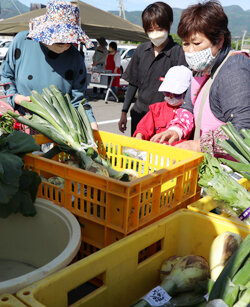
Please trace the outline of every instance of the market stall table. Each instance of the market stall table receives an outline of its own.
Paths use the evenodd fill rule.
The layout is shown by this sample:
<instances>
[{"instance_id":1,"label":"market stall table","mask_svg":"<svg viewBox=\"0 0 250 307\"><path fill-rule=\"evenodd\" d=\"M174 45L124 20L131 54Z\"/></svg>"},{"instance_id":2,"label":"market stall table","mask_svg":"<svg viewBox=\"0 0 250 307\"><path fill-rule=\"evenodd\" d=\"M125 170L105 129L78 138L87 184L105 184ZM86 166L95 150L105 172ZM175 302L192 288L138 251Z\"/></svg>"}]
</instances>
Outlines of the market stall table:
<instances>
[{"instance_id":1,"label":"market stall table","mask_svg":"<svg viewBox=\"0 0 250 307\"><path fill-rule=\"evenodd\" d=\"M120 75L122 74L117 74L107 71L100 71L102 72L94 71L89 71L88 70L87 75L88 86L92 86L94 87L107 89L105 97L105 103L108 103L108 99L110 94L112 94L115 99L116 102L119 102L119 100L115 93L114 92L111 87L114 77L122 76Z\"/></svg>"}]
</instances>

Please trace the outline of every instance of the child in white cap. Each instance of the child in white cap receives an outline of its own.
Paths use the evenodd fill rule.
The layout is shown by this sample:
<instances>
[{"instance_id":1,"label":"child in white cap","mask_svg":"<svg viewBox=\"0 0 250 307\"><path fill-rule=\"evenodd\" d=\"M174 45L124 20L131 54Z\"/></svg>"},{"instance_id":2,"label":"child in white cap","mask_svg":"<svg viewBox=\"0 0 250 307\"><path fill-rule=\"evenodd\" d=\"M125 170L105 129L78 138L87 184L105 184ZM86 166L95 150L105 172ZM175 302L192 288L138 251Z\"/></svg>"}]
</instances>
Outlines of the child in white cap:
<instances>
[{"instance_id":1,"label":"child in white cap","mask_svg":"<svg viewBox=\"0 0 250 307\"><path fill-rule=\"evenodd\" d=\"M164 92L164 101L153 104L149 106L149 111L141 120L138 124L133 136L139 139L150 140L154 135L166 130L169 122L175 117L175 113L177 109L181 106L184 100L185 94L191 82L192 74L191 70L186 67L182 65L180 66L175 66L170 68L166 74L163 82L159 88L159 91Z\"/></svg>"}]
</instances>

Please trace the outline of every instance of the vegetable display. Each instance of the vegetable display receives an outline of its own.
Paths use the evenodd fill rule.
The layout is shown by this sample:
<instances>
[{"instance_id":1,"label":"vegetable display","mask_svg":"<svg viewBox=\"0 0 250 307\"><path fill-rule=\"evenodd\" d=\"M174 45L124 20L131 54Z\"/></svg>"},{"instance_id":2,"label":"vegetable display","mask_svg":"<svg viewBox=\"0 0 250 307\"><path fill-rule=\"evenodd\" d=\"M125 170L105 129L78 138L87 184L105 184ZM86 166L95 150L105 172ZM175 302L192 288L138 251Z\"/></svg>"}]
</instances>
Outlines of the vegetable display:
<instances>
[{"instance_id":1,"label":"vegetable display","mask_svg":"<svg viewBox=\"0 0 250 307\"><path fill-rule=\"evenodd\" d=\"M189 255L181 257L172 257L165 261L162 266L160 272L165 272L161 285L155 288L144 297L132 306L135 307L162 306L192 306L199 303L205 302L204 293L205 288L203 284L207 285L207 283L209 276L209 267L207 261L202 257L194 255ZM153 301L158 304L155 305L151 303Z\"/></svg>"},{"instance_id":2,"label":"vegetable display","mask_svg":"<svg viewBox=\"0 0 250 307\"><path fill-rule=\"evenodd\" d=\"M119 172L112 168L109 161L100 156L95 149L96 146L90 122L84 108L83 103L84 101L80 103L78 109L74 108L71 103L70 97L67 93L64 97L62 94L55 86L51 85L50 89L44 88L42 95L33 90L30 97L31 102L26 102L24 101L20 104L34 114L23 117L11 111L7 112L19 122L39 131L58 145L59 149L54 147L47 153L47 157L52 157L62 151L67 152L75 156L78 161L81 168L105 176L124 181L129 181L138 177L137 173L130 170L126 172L126 170Z\"/></svg>"},{"instance_id":3,"label":"vegetable display","mask_svg":"<svg viewBox=\"0 0 250 307\"><path fill-rule=\"evenodd\" d=\"M160 270L160 276L161 284L153 289L134 304L133 307L147 307L151 306L178 307L183 306L187 307L191 306L202 307L248 307L250 302L250 234L243 240L241 236L235 233L226 231L217 236L213 241L210 250L209 262L210 270L207 261L202 257L194 255L180 256L171 256L162 263ZM210 273L212 279L209 279Z\"/></svg>"},{"instance_id":4,"label":"vegetable display","mask_svg":"<svg viewBox=\"0 0 250 307\"><path fill-rule=\"evenodd\" d=\"M0 217L6 217L13 213L21 212L25 216L31 216L35 215L36 211L33 205L36 197L37 190L41 180L37 173L30 171L24 169L24 165L23 158L26 153L29 153L39 149L39 147L32 136L22 132L14 131L9 134L2 134L0 137L0 193L1 197L0 200Z\"/></svg>"},{"instance_id":5,"label":"vegetable display","mask_svg":"<svg viewBox=\"0 0 250 307\"><path fill-rule=\"evenodd\" d=\"M240 135L231 122L229 122L225 125L222 125L221 128L229 138L229 140L222 140L216 139L216 143L221 147L231 156L238 162L233 161L222 158L219 159L222 163L228 166L235 171L241 174L249 180L250 180L250 130L244 129L239 130L243 136Z\"/></svg>"},{"instance_id":6,"label":"vegetable display","mask_svg":"<svg viewBox=\"0 0 250 307\"><path fill-rule=\"evenodd\" d=\"M235 251L237 250L239 246L242 242L242 239L240 235L230 232L224 232L218 236L214 239L210 249L210 257L209 262L210 266L211 280L216 281L218 277L224 268L227 262Z\"/></svg>"},{"instance_id":7,"label":"vegetable display","mask_svg":"<svg viewBox=\"0 0 250 307\"><path fill-rule=\"evenodd\" d=\"M250 199L250 194L245 188L232 178L229 174L225 172L217 159L206 153L204 155L204 159L199 168L199 179L198 184L204 188L205 192L209 195L214 199L220 201L221 206L225 209L228 214L234 217L240 218L246 222L249 222L249 214L247 213L249 209Z\"/></svg>"},{"instance_id":8,"label":"vegetable display","mask_svg":"<svg viewBox=\"0 0 250 307\"><path fill-rule=\"evenodd\" d=\"M210 293L209 297L209 301L212 301L216 299L221 299L230 307L247 307L250 301L250 241L250 235L248 235L243 241L238 248L229 259L221 273L218 277L213 286Z\"/></svg>"}]
</instances>

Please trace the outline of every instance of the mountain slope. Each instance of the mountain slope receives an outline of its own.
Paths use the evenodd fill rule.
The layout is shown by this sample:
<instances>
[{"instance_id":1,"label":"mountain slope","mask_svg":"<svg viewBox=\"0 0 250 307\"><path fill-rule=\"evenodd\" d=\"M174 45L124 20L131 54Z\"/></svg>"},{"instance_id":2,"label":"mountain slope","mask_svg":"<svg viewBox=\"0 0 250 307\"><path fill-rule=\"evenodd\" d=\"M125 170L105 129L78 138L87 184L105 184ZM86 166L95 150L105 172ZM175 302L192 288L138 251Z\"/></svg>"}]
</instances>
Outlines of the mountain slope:
<instances>
[{"instance_id":1,"label":"mountain slope","mask_svg":"<svg viewBox=\"0 0 250 307\"><path fill-rule=\"evenodd\" d=\"M0 19L4 19L18 15L20 10L20 12L21 14L26 12L29 11L29 7L28 7L17 0L0 0L0 4L1 10L0 15Z\"/></svg>"},{"instance_id":2,"label":"mountain slope","mask_svg":"<svg viewBox=\"0 0 250 307\"><path fill-rule=\"evenodd\" d=\"M236 5L231 5L233 6L228 6L224 7L225 13L227 14L229 21L229 28L232 34L232 36L242 36L244 30L248 30L247 31L250 36L250 10L248 10L244 11L240 6ZM131 22L137 24L141 26L141 11L126 11L126 18ZM177 33L177 28L180 18L182 11L182 9L177 8L173 8L174 14L174 21L172 26L171 33ZM109 11L112 13L116 15L120 15L118 11Z\"/></svg>"}]
</instances>

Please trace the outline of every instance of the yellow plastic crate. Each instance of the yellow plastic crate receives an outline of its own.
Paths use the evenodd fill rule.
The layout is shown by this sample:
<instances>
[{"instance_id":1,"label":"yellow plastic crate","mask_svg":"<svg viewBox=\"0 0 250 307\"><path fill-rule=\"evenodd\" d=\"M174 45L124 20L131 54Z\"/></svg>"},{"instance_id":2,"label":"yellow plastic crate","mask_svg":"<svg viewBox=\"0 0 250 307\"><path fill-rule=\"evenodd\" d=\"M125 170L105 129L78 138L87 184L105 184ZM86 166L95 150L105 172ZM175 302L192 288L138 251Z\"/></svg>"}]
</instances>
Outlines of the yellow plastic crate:
<instances>
[{"instance_id":1,"label":"yellow plastic crate","mask_svg":"<svg viewBox=\"0 0 250 307\"><path fill-rule=\"evenodd\" d=\"M214 210L219 204L216 200L209 196L206 196L192 203L187 206L190 210L211 216L211 217L215 217L215 216L219 218L222 217L222 219L226 218L232 222L247 228L250 232L250 225L240 221L241 220L236 218L223 215L219 215L210 211ZM250 181L245 178L239 179L239 183L249 191L250 189Z\"/></svg>"},{"instance_id":2,"label":"yellow plastic crate","mask_svg":"<svg viewBox=\"0 0 250 307\"><path fill-rule=\"evenodd\" d=\"M3 294L1 295L0 293L0 307L25 307L25 306L27 307L27 305L25 305L14 296L10 294Z\"/></svg>"},{"instance_id":3,"label":"yellow plastic crate","mask_svg":"<svg viewBox=\"0 0 250 307\"><path fill-rule=\"evenodd\" d=\"M159 276L159 270L164 259L174 255L184 256L190 254L200 255L204 257L208 260L211 243L216 236L226 231L234 232L240 234L244 239L249 232L246 228L231 223L226 220L208 216L185 209L182 209L137 232L107 247L92 255L81 260L41 281L34 284L18 292L16 296L29 306L36 307L63 307L67 306L96 307L127 307L160 283ZM84 296L81 287L86 286L86 282L95 286L93 291ZM75 289L79 290L80 297L75 297L71 301Z\"/></svg>"},{"instance_id":4,"label":"yellow plastic crate","mask_svg":"<svg viewBox=\"0 0 250 307\"><path fill-rule=\"evenodd\" d=\"M66 208L77 217L82 227L82 233L83 243L81 249L82 257L90 254L167 215L200 198L200 190L197 186L198 167L203 158L203 154L145 141L141 141L137 139L96 130L95 135L99 153L104 157L108 157L113 167L118 171L127 168L137 170L141 177L129 183L123 182L102 176L58 162L61 158L65 158L64 154L58 155L54 161L30 154L25 159L25 168L32 169L45 177L58 176L65 179L65 185L64 189L44 181L39 187L38 196L52 201L57 204ZM124 155L123 151L124 147L136 149L145 152L146 161ZM37 144L46 143L50 140L42 136L36 136Z\"/></svg>"}]
</instances>

